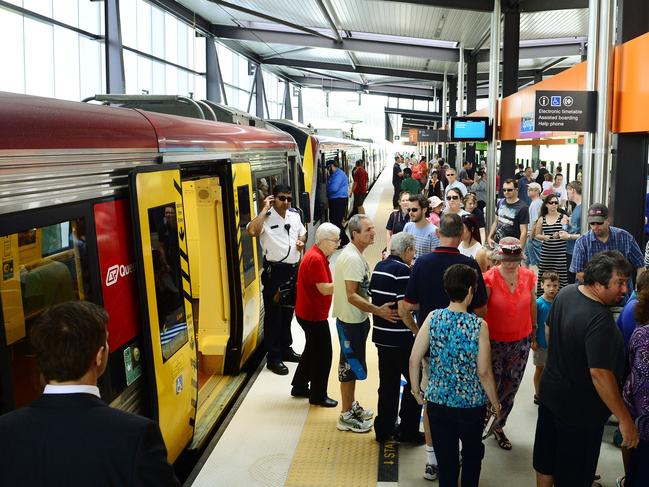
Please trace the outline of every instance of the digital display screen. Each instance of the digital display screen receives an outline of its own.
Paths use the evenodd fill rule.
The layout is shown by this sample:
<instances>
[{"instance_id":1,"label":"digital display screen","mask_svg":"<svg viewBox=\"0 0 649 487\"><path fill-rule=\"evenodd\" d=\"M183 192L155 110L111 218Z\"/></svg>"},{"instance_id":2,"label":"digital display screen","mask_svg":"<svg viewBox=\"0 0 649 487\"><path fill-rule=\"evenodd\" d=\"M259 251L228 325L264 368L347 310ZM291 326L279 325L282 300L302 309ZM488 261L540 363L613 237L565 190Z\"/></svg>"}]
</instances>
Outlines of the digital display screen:
<instances>
[{"instance_id":1,"label":"digital display screen","mask_svg":"<svg viewBox=\"0 0 649 487\"><path fill-rule=\"evenodd\" d=\"M488 132L489 122L487 117L465 117L463 118L454 118L451 122L451 139L454 141L484 141L488 139Z\"/></svg>"}]
</instances>

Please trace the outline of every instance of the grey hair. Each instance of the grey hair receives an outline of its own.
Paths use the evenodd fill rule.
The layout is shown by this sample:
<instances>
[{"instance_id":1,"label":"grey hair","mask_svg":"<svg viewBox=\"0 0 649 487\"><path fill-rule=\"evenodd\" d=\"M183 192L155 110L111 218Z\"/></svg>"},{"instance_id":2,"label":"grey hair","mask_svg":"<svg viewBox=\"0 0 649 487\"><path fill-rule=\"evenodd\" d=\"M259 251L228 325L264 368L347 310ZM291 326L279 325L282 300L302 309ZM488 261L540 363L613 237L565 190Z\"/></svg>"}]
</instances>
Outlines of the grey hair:
<instances>
[{"instance_id":1,"label":"grey hair","mask_svg":"<svg viewBox=\"0 0 649 487\"><path fill-rule=\"evenodd\" d=\"M406 250L411 249L415 249L416 244L416 240L413 234L405 232L400 232L390 238L390 254L401 257L403 256Z\"/></svg>"},{"instance_id":2,"label":"grey hair","mask_svg":"<svg viewBox=\"0 0 649 487\"><path fill-rule=\"evenodd\" d=\"M323 240L330 239L335 239L340 237L340 229L333 224L328 222L324 222L316 228L315 237L315 244L319 243Z\"/></svg>"},{"instance_id":3,"label":"grey hair","mask_svg":"<svg viewBox=\"0 0 649 487\"><path fill-rule=\"evenodd\" d=\"M349 219L348 223L348 227L349 233L353 241L354 236L354 232L359 233L362 231L362 220L369 220L369 217L364 214L356 214Z\"/></svg>"}]
</instances>

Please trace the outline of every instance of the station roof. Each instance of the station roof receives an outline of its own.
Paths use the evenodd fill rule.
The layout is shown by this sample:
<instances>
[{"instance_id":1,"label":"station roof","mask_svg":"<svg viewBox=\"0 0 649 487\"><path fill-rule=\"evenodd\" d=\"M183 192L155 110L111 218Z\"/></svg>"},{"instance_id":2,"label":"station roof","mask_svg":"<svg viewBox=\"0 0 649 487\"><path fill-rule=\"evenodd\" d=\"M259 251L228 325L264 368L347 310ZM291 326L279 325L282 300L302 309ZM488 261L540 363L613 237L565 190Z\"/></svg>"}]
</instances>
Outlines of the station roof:
<instances>
[{"instance_id":1,"label":"station roof","mask_svg":"<svg viewBox=\"0 0 649 487\"><path fill-rule=\"evenodd\" d=\"M472 53L478 56L478 96L487 96L490 24L494 0L177 0L181 10L199 17L223 43L253 60L264 64L277 74L301 85L418 98L433 98L433 89L441 89L445 74L457 75L460 46L465 49L465 59ZM520 10L520 45L519 86L533 81L535 74L551 75L580 62L587 39L588 23L588 0L502 0L502 9L515 8ZM170 0L156 0L169 6Z\"/></svg>"}]
</instances>

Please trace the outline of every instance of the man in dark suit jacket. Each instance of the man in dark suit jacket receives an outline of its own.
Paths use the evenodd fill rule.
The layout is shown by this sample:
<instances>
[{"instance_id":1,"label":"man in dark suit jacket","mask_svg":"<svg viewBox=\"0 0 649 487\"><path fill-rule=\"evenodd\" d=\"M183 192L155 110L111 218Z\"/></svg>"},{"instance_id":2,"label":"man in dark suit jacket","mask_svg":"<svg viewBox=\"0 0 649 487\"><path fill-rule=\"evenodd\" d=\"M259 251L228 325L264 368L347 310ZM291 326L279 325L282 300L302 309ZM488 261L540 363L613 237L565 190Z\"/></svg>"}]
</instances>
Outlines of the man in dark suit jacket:
<instances>
[{"instance_id":1,"label":"man in dark suit jacket","mask_svg":"<svg viewBox=\"0 0 649 487\"><path fill-rule=\"evenodd\" d=\"M30 337L41 371L47 383L42 396L30 405L0 417L0 486L179 486L178 482L166 458L166 450L158 425L149 419L111 408L101 400L96 382L106 368L109 353L106 326L109 317L103 309L91 303L77 301L55 305L44 313L39 323L32 328Z\"/></svg>"}]
</instances>

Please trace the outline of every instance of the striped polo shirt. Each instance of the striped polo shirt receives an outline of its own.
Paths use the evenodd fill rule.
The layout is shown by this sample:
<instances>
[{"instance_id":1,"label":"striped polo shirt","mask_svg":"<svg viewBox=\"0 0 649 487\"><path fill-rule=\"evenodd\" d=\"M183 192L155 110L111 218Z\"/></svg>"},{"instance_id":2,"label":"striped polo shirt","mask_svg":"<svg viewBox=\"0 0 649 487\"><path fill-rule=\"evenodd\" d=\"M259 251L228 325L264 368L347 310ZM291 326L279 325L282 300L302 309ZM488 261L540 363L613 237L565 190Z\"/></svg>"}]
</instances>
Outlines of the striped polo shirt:
<instances>
[{"instance_id":1,"label":"striped polo shirt","mask_svg":"<svg viewBox=\"0 0 649 487\"><path fill-rule=\"evenodd\" d=\"M386 259L378 263L374 269L371 279L369 291L373 305L380 306L389 302L396 302L404 298L407 285L410 274L410 267L397 256L391 255ZM414 341L414 337L412 333L400 319L395 324L385 320L379 316L373 315L373 326L372 341L377 345L391 347L411 347Z\"/></svg>"}]
</instances>

